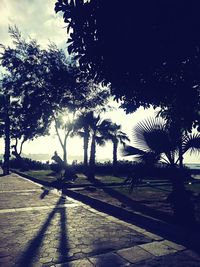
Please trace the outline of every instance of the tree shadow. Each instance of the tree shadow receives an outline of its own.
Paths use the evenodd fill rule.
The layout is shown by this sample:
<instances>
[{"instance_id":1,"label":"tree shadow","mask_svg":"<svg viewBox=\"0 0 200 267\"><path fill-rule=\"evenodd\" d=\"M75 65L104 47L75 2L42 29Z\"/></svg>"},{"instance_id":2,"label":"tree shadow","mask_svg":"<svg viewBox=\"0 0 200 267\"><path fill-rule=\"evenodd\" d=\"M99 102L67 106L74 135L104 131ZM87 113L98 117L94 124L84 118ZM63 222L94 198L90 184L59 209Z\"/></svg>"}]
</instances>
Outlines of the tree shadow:
<instances>
[{"instance_id":1,"label":"tree shadow","mask_svg":"<svg viewBox=\"0 0 200 267\"><path fill-rule=\"evenodd\" d=\"M158 211L153 208L143 205L134 200L131 199L119 192L111 188L106 188L100 181L96 180L95 185L99 184L103 191L108 194L112 197L120 201L126 208L126 205L128 209L124 209L124 206L118 207L108 203L103 204L103 202L97 199L94 199L91 201L85 198L83 198L86 202L86 203L99 210L109 214L116 217L129 223L134 223L134 225L141 227L155 234L160 235L164 238L168 239L174 242L179 242L184 245L193 249L200 254L199 245L199 237L200 233L198 225L193 225L192 227L188 227L184 225L178 225L171 214L171 216L161 211ZM129 211L131 207L132 211ZM193 237L191 240L191 235ZM71 196L73 197L73 193Z\"/></svg>"},{"instance_id":2,"label":"tree shadow","mask_svg":"<svg viewBox=\"0 0 200 267\"><path fill-rule=\"evenodd\" d=\"M35 261L39 261L39 254L46 231L47 231L50 224L56 214L60 214L60 235L58 252L59 254L58 260L60 263L67 259L68 257L68 251L67 230L66 225L67 221L66 212L66 208L64 207L60 207L64 202L64 198L60 197L54 208L49 214L46 220L42 226L39 230L36 237L35 237L29 242L28 246L21 256L17 263L17 266L24 266L28 267L30 266L34 266ZM60 266L68 266L67 262L64 264Z\"/></svg>"},{"instance_id":3,"label":"tree shadow","mask_svg":"<svg viewBox=\"0 0 200 267\"><path fill-rule=\"evenodd\" d=\"M171 223L173 222L173 218L169 215L162 211L156 210L143 204L138 202L138 201L132 199L116 190L112 188L103 186L104 184L104 183L96 179L94 180L94 184L100 185L103 191L112 197L121 202L122 206L126 206L132 209L133 211L142 212L146 215L152 216L168 222Z\"/></svg>"}]
</instances>

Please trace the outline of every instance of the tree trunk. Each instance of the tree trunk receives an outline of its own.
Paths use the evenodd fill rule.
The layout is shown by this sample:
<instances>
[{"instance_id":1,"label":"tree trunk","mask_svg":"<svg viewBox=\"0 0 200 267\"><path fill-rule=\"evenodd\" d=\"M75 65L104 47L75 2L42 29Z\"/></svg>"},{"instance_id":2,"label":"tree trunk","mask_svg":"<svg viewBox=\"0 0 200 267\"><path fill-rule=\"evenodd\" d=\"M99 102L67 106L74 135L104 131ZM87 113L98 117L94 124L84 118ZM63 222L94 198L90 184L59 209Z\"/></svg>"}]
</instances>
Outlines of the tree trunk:
<instances>
[{"instance_id":1,"label":"tree trunk","mask_svg":"<svg viewBox=\"0 0 200 267\"><path fill-rule=\"evenodd\" d=\"M95 133L92 137L91 148L90 157L89 166L88 179L89 179L93 180L95 177L95 158L96 150L96 146Z\"/></svg>"},{"instance_id":2,"label":"tree trunk","mask_svg":"<svg viewBox=\"0 0 200 267\"><path fill-rule=\"evenodd\" d=\"M12 146L12 147L14 151L12 151L12 155L16 157L16 159L20 160L21 159L21 155L22 147L23 143L21 146L21 150L20 148L21 151L18 152L17 149L18 144L18 140L16 137L15 140L16 141L15 145Z\"/></svg>"},{"instance_id":3,"label":"tree trunk","mask_svg":"<svg viewBox=\"0 0 200 267\"><path fill-rule=\"evenodd\" d=\"M87 126L85 129L84 127L84 143L83 147L84 149L84 166L87 167L88 165L88 151L89 135L89 130Z\"/></svg>"},{"instance_id":4,"label":"tree trunk","mask_svg":"<svg viewBox=\"0 0 200 267\"><path fill-rule=\"evenodd\" d=\"M12 150L12 155L15 156L15 157L17 161L17 163L21 171L25 171L29 170L29 166L28 165L21 156L23 145L25 141L26 140L22 140L21 145L20 143L19 153L18 150L18 140L16 137L16 142L14 146L13 144L12 148L15 150L13 152Z\"/></svg>"},{"instance_id":5,"label":"tree trunk","mask_svg":"<svg viewBox=\"0 0 200 267\"><path fill-rule=\"evenodd\" d=\"M67 165L67 151L66 147L63 146L63 160Z\"/></svg>"},{"instance_id":6,"label":"tree trunk","mask_svg":"<svg viewBox=\"0 0 200 267\"><path fill-rule=\"evenodd\" d=\"M188 190L186 190L184 183L184 174L183 169L179 168L174 168L174 172L172 182L172 192L169 194L168 199L171 204L173 210L175 222L176 222L183 225L190 226L194 225L195 223L195 214L194 207L192 201L192 192Z\"/></svg>"},{"instance_id":7,"label":"tree trunk","mask_svg":"<svg viewBox=\"0 0 200 267\"><path fill-rule=\"evenodd\" d=\"M9 109L10 101L9 96L6 100L5 111L5 149L4 156L3 173L4 175L8 175L9 173L9 166L10 150L10 126Z\"/></svg>"},{"instance_id":8,"label":"tree trunk","mask_svg":"<svg viewBox=\"0 0 200 267\"><path fill-rule=\"evenodd\" d=\"M55 123L55 128L58 139L63 151L63 160L67 165L67 149L66 147L67 139L69 135L70 131L68 131L65 135L64 140L62 141L59 131L57 124L57 121L55 116L53 116Z\"/></svg>"},{"instance_id":9,"label":"tree trunk","mask_svg":"<svg viewBox=\"0 0 200 267\"><path fill-rule=\"evenodd\" d=\"M117 151L118 143L119 142L115 141L113 143L113 174L116 174L117 172L116 167L117 169Z\"/></svg>"},{"instance_id":10,"label":"tree trunk","mask_svg":"<svg viewBox=\"0 0 200 267\"><path fill-rule=\"evenodd\" d=\"M86 137L84 137L84 166L87 167L88 165L88 138Z\"/></svg>"},{"instance_id":11,"label":"tree trunk","mask_svg":"<svg viewBox=\"0 0 200 267\"><path fill-rule=\"evenodd\" d=\"M89 139L89 135L88 131L85 130L84 141L83 150L84 148L84 168L86 173L87 173L88 165L88 147Z\"/></svg>"},{"instance_id":12,"label":"tree trunk","mask_svg":"<svg viewBox=\"0 0 200 267\"><path fill-rule=\"evenodd\" d=\"M180 224L185 225L190 227L195 224L195 215L194 206L192 200L192 192L188 190L187 191L184 184L185 176L185 172L183 166L183 158L182 139L183 133L181 129L182 129L182 127L180 123L181 122L181 118L180 117L178 121L175 117L175 120L173 120L177 123L175 124L173 136L179 141L178 148L179 152L178 150L179 155L178 156L178 161L175 163L179 162L179 167L177 168L176 166L172 167L172 175L171 179L172 185L172 191L169 195L168 199L171 204L173 210L174 216L175 221Z\"/></svg>"},{"instance_id":13,"label":"tree trunk","mask_svg":"<svg viewBox=\"0 0 200 267\"><path fill-rule=\"evenodd\" d=\"M15 158L18 160L21 160L22 159L20 153L18 153L16 147L14 146L13 145L14 151L12 151L12 155L16 157Z\"/></svg>"},{"instance_id":14,"label":"tree trunk","mask_svg":"<svg viewBox=\"0 0 200 267\"><path fill-rule=\"evenodd\" d=\"M179 167L182 168L183 168L183 152L182 147L182 143L180 140L179 151Z\"/></svg>"}]
</instances>

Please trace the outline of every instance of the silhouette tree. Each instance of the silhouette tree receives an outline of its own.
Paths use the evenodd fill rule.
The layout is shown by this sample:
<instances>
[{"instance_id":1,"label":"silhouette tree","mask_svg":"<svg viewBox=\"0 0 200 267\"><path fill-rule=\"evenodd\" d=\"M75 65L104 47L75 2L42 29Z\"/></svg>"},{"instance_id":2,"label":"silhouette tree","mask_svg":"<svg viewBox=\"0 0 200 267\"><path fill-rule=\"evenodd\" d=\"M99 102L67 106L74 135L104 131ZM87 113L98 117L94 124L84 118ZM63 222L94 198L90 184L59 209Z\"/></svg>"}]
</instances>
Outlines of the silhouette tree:
<instances>
[{"instance_id":1,"label":"silhouette tree","mask_svg":"<svg viewBox=\"0 0 200 267\"><path fill-rule=\"evenodd\" d=\"M7 91L16 102L12 106L13 111L11 114L11 136L15 141L13 154L19 158L25 141L41 135L47 134L49 126L59 113L77 111L85 106L95 105L100 94L103 99L108 93L105 89L103 93L92 96L93 104L91 100L91 93L94 95L95 88L88 90L89 82L84 79L80 76L80 71L74 63L72 58L68 61L63 51L57 48L55 44L50 44L48 49L41 49L35 40L32 39L24 40L16 27L10 27L9 32L13 40L14 47L12 48L2 45L1 61L2 65L7 71L6 75L3 77L2 86L3 93ZM21 144L19 150L17 148L18 143L21 139ZM57 119L56 126L60 125Z\"/></svg>"},{"instance_id":2,"label":"silhouette tree","mask_svg":"<svg viewBox=\"0 0 200 267\"><path fill-rule=\"evenodd\" d=\"M122 2L113 0L108 1L94 0L89 1L75 0L67 1L61 0L57 0L55 7L56 12L63 12L63 17L68 26L67 29L70 34L68 41L68 49L69 53L75 53L83 71L89 76L105 83L111 83L112 91L115 97L122 100L122 107L128 112L134 111L140 106L148 107L150 104L170 109L173 104L180 110L182 120L184 118L187 122L185 125L189 131L194 124L200 125L200 117L198 113L199 107L199 95L200 73L199 54L200 40L197 33L200 31L199 5L196 0L189 1L177 1L169 0L160 2L156 0L150 1L146 0L140 1L136 1L126 0Z\"/></svg>"},{"instance_id":3,"label":"silhouette tree","mask_svg":"<svg viewBox=\"0 0 200 267\"><path fill-rule=\"evenodd\" d=\"M137 124L134 130L134 140L138 147L126 146L123 153L127 156L130 155L134 155L141 161L148 164L143 166L143 170L142 172L140 168L140 176L141 174L150 164L154 164L160 160L165 162L170 165L170 177L172 183L173 189L168 198L172 205L176 221L182 223L191 224L195 222L194 209L191 199L191 192L187 191L184 186L184 179L187 174L182 168L176 168L177 163L182 164L182 157L180 160L180 153L179 155L180 145L180 136L174 130L174 128L165 121L160 119L149 119L144 121ZM181 137L181 147L182 155L189 151L192 152L200 152L200 133L189 133L185 132ZM132 186L134 182L134 176L132 180ZM169 171L167 169L164 171ZM147 176L147 170L146 173Z\"/></svg>"},{"instance_id":4,"label":"silhouette tree","mask_svg":"<svg viewBox=\"0 0 200 267\"><path fill-rule=\"evenodd\" d=\"M131 155L135 155L138 160L148 163L155 163L161 160L174 167L179 163L183 163L179 157L178 149L179 151L179 134L175 133L174 129L170 126L168 124L165 120L157 118L155 119L151 118L146 120L145 120L138 123L133 130L134 134L133 139L136 144L136 147L129 146L125 146L124 151L124 155L128 156ZM189 133L185 132L181 137L181 148L183 156L186 152L190 151L194 153L196 152L200 152L200 133Z\"/></svg>"},{"instance_id":5,"label":"silhouette tree","mask_svg":"<svg viewBox=\"0 0 200 267\"><path fill-rule=\"evenodd\" d=\"M51 116L60 103L60 99L57 94L63 95L65 87L59 83L61 72L64 71L60 68L63 56L63 53L52 46L48 50L41 50L36 41L31 39L26 41L22 38L21 34L17 28L10 27L9 32L13 40L14 47L12 48L1 45L2 50L1 55L1 62L7 73L3 77L1 90L2 94L9 94L11 98L10 112L11 132L11 137L15 140L14 149L14 155L20 157L20 156L24 142L33 138L47 133L47 129L50 124ZM17 150L17 146L21 138L20 150Z\"/></svg>"},{"instance_id":6,"label":"silhouette tree","mask_svg":"<svg viewBox=\"0 0 200 267\"><path fill-rule=\"evenodd\" d=\"M10 170L9 169L10 148L10 111L10 96L8 95L0 95L0 106L1 122L3 122L0 126L1 135L5 136L4 137L5 143L4 157L3 168L3 173L4 175L8 175Z\"/></svg>"},{"instance_id":7,"label":"silhouette tree","mask_svg":"<svg viewBox=\"0 0 200 267\"><path fill-rule=\"evenodd\" d=\"M110 139L112 141L113 145L113 172L114 170L114 173L117 166L117 157L118 145L120 144L125 145L126 143L126 141L130 141L130 140L127 135L127 134L121 131L121 125L119 125L115 123L111 123L110 128L109 126L108 139Z\"/></svg>"},{"instance_id":8,"label":"silhouette tree","mask_svg":"<svg viewBox=\"0 0 200 267\"><path fill-rule=\"evenodd\" d=\"M96 144L100 145L101 146L105 145L105 141L109 139L108 138L107 136L111 122L110 120L102 120L99 115L96 116L93 111L93 113L91 113L90 121L91 137L91 147L90 152L89 167L88 178L92 180L93 178L94 180L95 172L95 167L96 149Z\"/></svg>"},{"instance_id":9,"label":"silhouette tree","mask_svg":"<svg viewBox=\"0 0 200 267\"><path fill-rule=\"evenodd\" d=\"M190 131L195 126L200 131L200 117L199 113L200 107L200 74L199 53L200 41L198 33L200 29L199 4L196 0L189 1L174 0L161 1L153 0L133 1L129 0L121 1L112 0L108 1L94 0L89 1L77 0L66 1L62 0L57 0L55 7L56 12L63 11L63 17L67 25L67 29L70 34L68 41L68 53L75 53L83 71L91 78L105 83L111 83L111 90L116 99L122 100L122 107L128 112L134 111L140 106L147 107L151 104L155 107L159 106L170 115L174 113L173 121L179 134L179 157L181 166L182 157L181 138L184 131Z\"/></svg>"},{"instance_id":10,"label":"silhouette tree","mask_svg":"<svg viewBox=\"0 0 200 267\"><path fill-rule=\"evenodd\" d=\"M63 117L60 113L58 116L54 115L55 125L56 134L58 138L58 139L63 151L63 160L67 165L67 140L70 135L70 134L73 130L74 125L73 120L74 120L75 112L74 114L67 114L64 116ZM63 133L63 138L62 140L62 135L60 132L61 129ZM72 115L73 118L70 117L70 115Z\"/></svg>"},{"instance_id":11,"label":"silhouette tree","mask_svg":"<svg viewBox=\"0 0 200 267\"><path fill-rule=\"evenodd\" d=\"M84 165L85 171L87 171L88 163L88 150L90 135L90 127L91 121L93 118L93 112L91 111L87 113L81 113L78 117L75 123L74 132L74 134L79 136L79 137L83 138L83 142L84 158Z\"/></svg>"},{"instance_id":12,"label":"silhouette tree","mask_svg":"<svg viewBox=\"0 0 200 267\"><path fill-rule=\"evenodd\" d=\"M85 125L83 125L83 117L78 119L81 114L87 114L91 110L97 109L95 110L101 109L102 106L107 104L110 94L109 87L103 87L100 85L95 84L91 81L88 81L83 78L78 76L75 68L75 74L74 74L72 83L75 90L72 94L67 96L67 100L63 102L57 114L58 115L54 114L54 119L56 128L56 132L63 150L64 157L63 159L66 163L67 157L66 159L67 148L66 146L68 137L73 136L77 132L78 135L81 132L77 129L80 127L86 129L86 119L85 121ZM62 128L64 132L64 138L61 142L61 137L58 130ZM67 121L63 123L63 114ZM90 116L86 115L86 117L88 120ZM85 140L85 146L86 144L86 138ZM69 116L71 113L71 118Z\"/></svg>"},{"instance_id":13,"label":"silhouette tree","mask_svg":"<svg viewBox=\"0 0 200 267\"><path fill-rule=\"evenodd\" d=\"M34 110L32 106L28 106L22 101L18 101L12 100L11 104L10 113L10 119L11 125L10 130L11 134L11 138L13 142L11 147L13 148L12 154L19 160L21 160L21 155L23 148L24 143L28 140L32 140L35 138L48 134L48 130L50 122L48 117L46 118L45 114L41 115L35 108Z\"/></svg>"},{"instance_id":14,"label":"silhouette tree","mask_svg":"<svg viewBox=\"0 0 200 267\"><path fill-rule=\"evenodd\" d=\"M89 141L91 134L90 135L91 129L91 125L93 124L94 116L94 111L100 113L112 108L108 103L110 95L110 91L109 87L103 87L100 85L94 84L94 82L93 81L89 81L88 86L88 99L84 101L84 105L77 118L75 122L75 124L74 131L72 135L77 135L83 138L84 160L85 171L87 172L88 160L88 147Z\"/></svg>"}]
</instances>

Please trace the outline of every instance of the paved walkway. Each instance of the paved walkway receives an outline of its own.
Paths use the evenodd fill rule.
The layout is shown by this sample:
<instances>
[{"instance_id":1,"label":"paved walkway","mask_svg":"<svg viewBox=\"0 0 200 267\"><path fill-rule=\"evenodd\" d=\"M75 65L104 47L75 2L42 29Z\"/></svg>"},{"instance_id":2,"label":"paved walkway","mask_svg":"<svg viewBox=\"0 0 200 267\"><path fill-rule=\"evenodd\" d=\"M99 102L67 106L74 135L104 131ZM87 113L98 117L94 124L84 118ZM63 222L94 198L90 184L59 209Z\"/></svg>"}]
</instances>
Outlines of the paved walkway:
<instances>
[{"instance_id":1,"label":"paved walkway","mask_svg":"<svg viewBox=\"0 0 200 267\"><path fill-rule=\"evenodd\" d=\"M141 267L145 266L170 267L200 267L200 257L194 252L178 244L168 241L161 237L148 232L141 228L124 222L93 209L88 206L67 197L62 196L56 190L49 191L41 188L41 186L27 180L16 174L0 177L0 266L6 267L15 266L27 267L31 266L82 267L109 267L126 266Z\"/></svg>"}]
</instances>

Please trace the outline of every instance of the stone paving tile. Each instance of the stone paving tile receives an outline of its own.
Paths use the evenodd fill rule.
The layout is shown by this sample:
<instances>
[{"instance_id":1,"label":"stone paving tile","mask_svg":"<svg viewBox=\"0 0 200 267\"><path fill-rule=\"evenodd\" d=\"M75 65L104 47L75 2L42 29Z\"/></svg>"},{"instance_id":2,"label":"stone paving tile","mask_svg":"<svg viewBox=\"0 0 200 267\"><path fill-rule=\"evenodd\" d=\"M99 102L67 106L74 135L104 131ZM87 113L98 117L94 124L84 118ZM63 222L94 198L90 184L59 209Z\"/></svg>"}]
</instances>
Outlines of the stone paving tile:
<instances>
[{"instance_id":1,"label":"stone paving tile","mask_svg":"<svg viewBox=\"0 0 200 267\"><path fill-rule=\"evenodd\" d=\"M110 216L104 213L98 211L92 208L89 209L96 214L98 214L104 217L106 216L107 219L111 221L117 222L126 226L127 226L137 232L142 234L151 239L155 241L160 241L164 239L164 238L160 236L150 232L143 228L137 226L120 220L112 216Z\"/></svg>"},{"instance_id":2,"label":"stone paving tile","mask_svg":"<svg viewBox=\"0 0 200 267\"><path fill-rule=\"evenodd\" d=\"M98 256L89 258L89 259L95 266L102 267L112 267L125 266L129 266L130 264L125 260L116 254L112 253L106 253L108 254L103 254Z\"/></svg>"},{"instance_id":3,"label":"stone paving tile","mask_svg":"<svg viewBox=\"0 0 200 267\"><path fill-rule=\"evenodd\" d=\"M180 252L172 254L154 258L149 260L145 260L134 264L130 265L130 267L198 267L200 266L200 262L199 259L188 256L186 252L184 251L185 252Z\"/></svg>"},{"instance_id":4,"label":"stone paving tile","mask_svg":"<svg viewBox=\"0 0 200 267\"><path fill-rule=\"evenodd\" d=\"M175 263L181 258L180 262L183 262L181 256L184 252L183 258L189 263L193 262L195 267L199 259L192 251L186 250L182 251L182 247L159 236L153 234L139 227L121 221L113 217L97 211L79 202L69 198L65 199L51 192L47 195L35 184L21 178L17 174L13 174L6 177L0 177L0 265L4 267L30 267L59 266L77 267L106 266L104 267L121 266L159 266L165 267L169 265L163 265L168 258L171 263L170 267L179 265L173 265L173 258ZM155 257L173 252L175 256L171 255ZM186 267L192 267L192 265L180 265ZM149 259L150 255L153 259Z\"/></svg>"},{"instance_id":5,"label":"stone paving tile","mask_svg":"<svg viewBox=\"0 0 200 267\"><path fill-rule=\"evenodd\" d=\"M41 191L27 192L25 193L27 194L19 193L13 193L15 192L9 193L1 193L0 196L0 209L1 209L7 208L5 209L13 208L21 208L28 207L41 206L45 206L49 205L51 206L56 204L57 200L58 197L54 194L51 193L51 192L42 199L41 198L42 193L43 195L43 190L39 190Z\"/></svg>"},{"instance_id":6,"label":"stone paving tile","mask_svg":"<svg viewBox=\"0 0 200 267\"><path fill-rule=\"evenodd\" d=\"M10 191L16 190L33 189L38 189L39 187L38 185L27 180L23 178L16 174L12 173L12 174L5 176L0 177L0 191L7 191L12 190Z\"/></svg>"},{"instance_id":7,"label":"stone paving tile","mask_svg":"<svg viewBox=\"0 0 200 267\"><path fill-rule=\"evenodd\" d=\"M177 250L171 247L165 245L161 242L160 242L154 241L156 242L152 242L147 244L139 245L139 247L145 250L155 256L161 256L177 252Z\"/></svg>"},{"instance_id":8,"label":"stone paving tile","mask_svg":"<svg viewBox=\"0 0 200 267\"><path fill-rule=\"evenodd\" d=\"M149 232L147 231L143 231L142 233L146 236L153 239L154 240L159 241L163 240L163 237L160 236Z\"/></svg>"},{"instance_id":9,"label":"stone paving tile","mask_svg":"<svg viewBox=\"0 0 200 267\"><path fill-rule=\"evenodd\" d=\"M18 212L27 211L31 211L42 210L55 208L55 205L53 205L49 206L51 205L47 206L31 207L24 208L8 209L6 209L0 210L0 214L9 213ZM68 207L75 207L79 205L76 203L66 203L68 204L58 205L57 204L56 209Z\"/></svg>"},{"instance_id":10,"label":"stone paving tile","mask_svg":"<svg viewBox=\"0 0 200 267\"><path fill-rule=\"evenodd\" d=\"M41 187L38 187L38 189L28 189L14 190L8 190L0 191L0 195L2 193L21 193L25 194L29 192L35 192L40 191L41 193Z\"/></svg>"},{"instance_id":11,"label":"stone paving tile","mask_svg":"<svg viewBox=\"0 0 200 267\"><path fill-rule=\"evenodd\" d=\"M164 244L164 245L172 248L178 251L182 251L186 249L185 247L181 245L168 240L164 240L160 242L160 244Z\"/></svg>"},{"instance_id":12,"label":"stone paving tile","mask_svg":"<svg viewBox=\"0 0 200 267\"><path fill-rule=\"evenodd\" d=\"M42 210L18 212L0 215L0 240L1 238L0 250L6 247L8 248L9 256L15 253L15 258L18 262L18 266L28 266L27 263L34 262L37 257L41 265L47 263L55 264L72 260L83 258L87 256L103 253L109 250L113 250L144 243L152 241L143 235L138 233L130 228L121 224L109 221L106 218L94 213L80 205L75 207L57 208L50 210Z\"/></svg>"},{"instance_id":13,"label":"stone paving tile","mask_svg":"<svg viewBox=\"0 0 200 267\"><path fill-rule=\"evenodd\" d=\"M96 266L87 259L83 259L81 260L77 260L66 263L61 264L51 265L51 267L92 267Z\"/></svg>"},{"instance_id":14,"label":"stone paving tile","mask_svg":"<svg viewBox=\"0 0 200 267\"><path fill-rule=\"evenodd\" d=\"M134 263L138 262L142 260L150 259L154 257L153 255L141 248L137 246L135 246L130 248L118 250L117 253L119 255L126 260L132 263Z\"/></svg>"}]
</instances>

